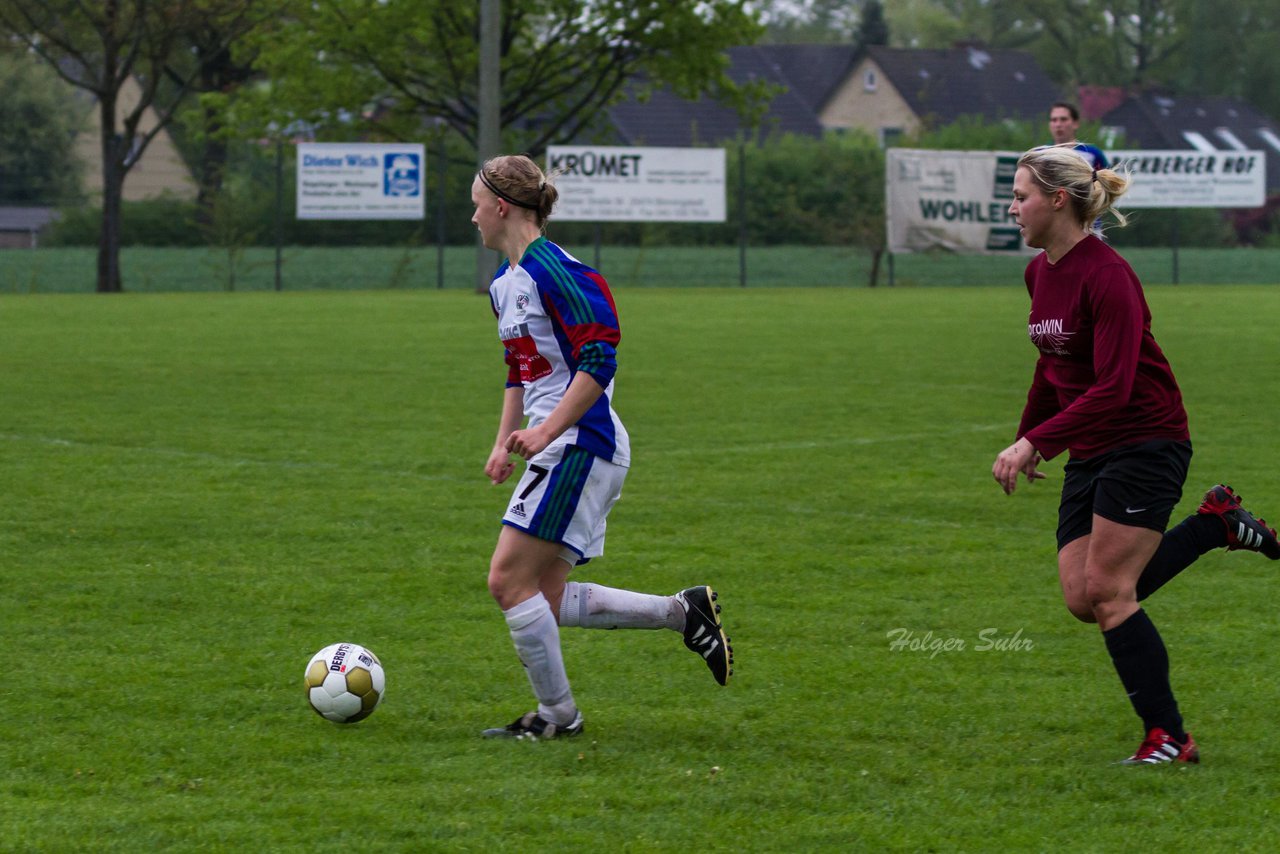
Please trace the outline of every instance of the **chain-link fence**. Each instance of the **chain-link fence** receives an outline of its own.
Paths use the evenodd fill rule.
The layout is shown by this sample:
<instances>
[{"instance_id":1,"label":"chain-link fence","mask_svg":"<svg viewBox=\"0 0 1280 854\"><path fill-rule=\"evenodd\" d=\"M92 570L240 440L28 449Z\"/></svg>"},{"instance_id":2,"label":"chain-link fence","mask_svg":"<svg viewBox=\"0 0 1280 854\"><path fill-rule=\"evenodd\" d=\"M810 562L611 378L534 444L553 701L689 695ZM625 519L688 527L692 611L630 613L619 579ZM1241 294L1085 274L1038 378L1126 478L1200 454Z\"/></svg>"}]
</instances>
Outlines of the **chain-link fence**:
<instances>
[{"instance_id":1,"label":"chain-link fence","mask_svg":"<svg viewBox=\"0 0 1280 854\"><path fill-rule=\"evenodd\" d=\"M814 141L787 139L760 146L730 146L727 162L727 219L721 223L558 223L552 218L548 236L603 272L616 287L721 287L1018 285L1026 257L917 254L891 257L884 253L884 157L878 146L856 139ZM215 202L203 206L172 194L124 204L122 231L124 288L133 291L254 290L336 288L475 288L476 252L469 192L475 169L471 154L435 140L427 143L425 219L413 221L302 221L294 216L295 164L292 144L232 144ZM1255 246L1240 245L1239 216L1203 209L1136 212L1133 225L1108 235L1147 283L1280 283L1280 241L1267 229L1267 211L1256 212ZM93 290L101 214L91 201L52 199L41 205L12 180L0 188L0 245L14 247L0 252L0 292L76 292Z\"/></svg>"}]
</instances>

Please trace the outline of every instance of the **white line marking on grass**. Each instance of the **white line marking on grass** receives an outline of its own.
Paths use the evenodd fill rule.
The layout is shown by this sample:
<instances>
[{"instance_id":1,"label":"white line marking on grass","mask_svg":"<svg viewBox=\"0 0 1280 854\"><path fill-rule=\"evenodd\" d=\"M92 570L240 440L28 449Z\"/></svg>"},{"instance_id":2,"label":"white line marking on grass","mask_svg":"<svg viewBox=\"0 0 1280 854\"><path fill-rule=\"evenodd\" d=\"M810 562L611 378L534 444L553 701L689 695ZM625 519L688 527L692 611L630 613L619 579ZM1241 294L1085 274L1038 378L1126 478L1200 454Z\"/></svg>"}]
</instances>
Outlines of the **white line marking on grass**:
<instances>
[{"instance_id":1,"label":"white line marking on grass","mask_svg":"<svg viewBox=\"0 0 1280 854\"><path fill-rule=\"evenodd\" d=\"M412 471L370 468L355 468L332 463L231 457L205 452L169 448L98 443L44 436L34 436L0 433L0 440L7 441L79 449L127 452L145 456L167 457L213 463L234 467L259 467L306 471L356 471L396 477L405 477L435 481L477 481L481 478L462 477L448 474L424 474Z\"/></svg>"},{"instance_id":2,"label":"white line marking on grass","mask_svg":"<svg viewBox=\"0 0 1280 854\"><path fill-rule=\"evenodd\" d=\"M965 428L927 433L899 434L871 437L848 437L819 440L749 443L711 447L700 446L694 447L685 446L662 451L668 455L695 454L750 453L792 450L811 450L844 447L859 447L908 441L915 442L941 440L963 435L1011 430L1008 422L994 425L971 425Z\"/></svg>"},{"instance_id":3,"label":"white line marking on grass","mask_svg":"<svg viewBox=\"0 0 1280 854\"><path fill-rule=\"evenodd\" d=\"M772 507L770 512L781 515L838 517L854 520L884 523L887 514L881 510L875 512L852 509L846 506L794 504ZM944 527L959 530L975 530L976 524L970 520L961 521L939 517L905 516L896 514L892 516L894 524L917 525L923 527ZM698 506L713 506L735 509L745 512L760 511L759 503L745 500L699 498ZM1002 532L1020 532L1044 536L1048 529L1043 525L1017 525L1000 523L997 529Z\"/></svg>"}]
</instances>

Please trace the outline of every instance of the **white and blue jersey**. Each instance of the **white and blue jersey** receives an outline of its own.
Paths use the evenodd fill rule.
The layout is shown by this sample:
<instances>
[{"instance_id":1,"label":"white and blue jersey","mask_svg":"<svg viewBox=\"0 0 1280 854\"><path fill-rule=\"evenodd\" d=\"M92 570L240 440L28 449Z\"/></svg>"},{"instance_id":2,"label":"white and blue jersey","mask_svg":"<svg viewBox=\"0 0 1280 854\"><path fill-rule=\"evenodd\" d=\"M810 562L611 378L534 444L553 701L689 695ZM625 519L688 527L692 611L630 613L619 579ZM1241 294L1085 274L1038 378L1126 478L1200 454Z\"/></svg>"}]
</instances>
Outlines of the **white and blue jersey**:
<instances>
[{"instance_id":1,"label":"white and blue jersey","mask_svg":"<svg viewBox=\"0 0 1280 854\"><path fill-rule=\"evenodd\" d=\"M1074 144L1074 149L1091 164L1092 168L1097 169L1109 168L1109 163L1108 159L1102 150L1090 144L1078 142Z\"/></svg>"},{"instance_id":2,"label":"white and blue jersey","mask_svg":"<svg viewBox=\"0 0 1280 854\"><path fill-rule=\"evenodd\" d=\"M571 445L619 466L630 466L629 435L612 407L613 381L620 330L614 301L604 277L541 236L530 245L516 267L504 263L490 284L490 294L508 367L507 386L523 386L524 413L531 428L545 420L562 398L575 374L587 372L605 390L589 411L546 449L559 451Z\"/></svg>"},{"instance_id":3,"label":"white and blue jersey","mask_svg":"<svg viewBox=\"0 0 1280 854\"><path fill-rule=\"evenodd\" d=\"M1093 144L1079 142L1063 143L1064 146L1070 144L1075 152L1088 162L1093 169L1110 168L1110 163L1104 152ZM1038 147L1038 149L1043 149L1056 147L1056 143L1049 143Z\"/></svg>"}]
</instances>

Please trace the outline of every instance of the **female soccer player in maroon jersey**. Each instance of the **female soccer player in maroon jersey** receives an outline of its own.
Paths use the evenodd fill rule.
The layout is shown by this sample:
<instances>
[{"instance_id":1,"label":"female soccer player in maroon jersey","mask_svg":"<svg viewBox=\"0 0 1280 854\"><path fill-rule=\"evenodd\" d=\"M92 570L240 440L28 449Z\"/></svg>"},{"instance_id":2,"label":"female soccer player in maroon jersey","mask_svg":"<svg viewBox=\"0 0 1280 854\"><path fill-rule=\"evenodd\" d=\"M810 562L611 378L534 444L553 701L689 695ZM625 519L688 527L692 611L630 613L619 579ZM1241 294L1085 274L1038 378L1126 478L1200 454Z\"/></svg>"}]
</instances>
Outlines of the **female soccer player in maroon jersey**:
<instances>
[{"instance_id":1,"label":"female soccer player in maroon jersey","mask_svg":"<svg viewBox=\"0 0 1280 854\"><path fill-rule=\"evenodd\" d=\"M1010 210L1028 245L1044 250L1028 264L1025 278L1031 301L1028 331L1040 354L1015 442L998 455L991 471L1007 495L1014 491L1019 474L1030 480L1042 478L1037 463L1068 450L1057 531L1059 574L1066 606L1079 620L1098 624L1119 677L1146 731L1146 739L1126 763L1198 762L1200 750L1185 729L1170 685L1168 656L1161 637L1139 602L1209 550L1221 547L1256 551L1280 560L1276 532L1245 510L1229 486L1212 486L1196 512L1165 533L1169 517L1181 497L1192 450L1181 393L1166 358L1151 333L1151 316L1139 281L1127 262L1097 236L1091 225L1107 211L1126 222L1113 205L1129 186L1126 178L1109 169L1096 169L1068 145L1029 150L1018 161Z\"/></svg>"}]
</instances>

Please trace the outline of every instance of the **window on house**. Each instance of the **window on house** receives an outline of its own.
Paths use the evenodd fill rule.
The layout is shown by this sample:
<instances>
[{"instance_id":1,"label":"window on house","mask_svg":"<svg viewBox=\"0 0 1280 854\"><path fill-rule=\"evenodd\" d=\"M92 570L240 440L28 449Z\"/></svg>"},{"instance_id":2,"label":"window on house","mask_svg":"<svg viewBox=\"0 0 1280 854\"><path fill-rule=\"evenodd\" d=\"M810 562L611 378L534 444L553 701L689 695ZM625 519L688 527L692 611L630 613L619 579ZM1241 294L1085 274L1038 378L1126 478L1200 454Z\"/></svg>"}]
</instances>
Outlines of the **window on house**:
<instances>
[{"instance_id":1,"label":"window on house","mask_svg":"<svg viewBox=\"0 0 1280 854\"><path fill-rule=\"evenodd\" d=\"M1233 149L1243 151L1249 148L1231 129L1224 127L1219 127L1214 130L1215 135Z\"/></svg>"},{"instance_id":2,"label":"window on house","mask_svg":"<svg viewBox=\"0 0 1280 854\"><path fill-rule=\"evenodd\" d=\"M1270 129L1265 127L1257 129L1259 136L1271 146L1275 151L1280 152L1280 137Z\"/></svg>"},{"instance_id":3,"label":"window on house","mask_svg":"<svg viewBox=\"0 0 1280 854\"><path fill-rule=\"evenodd\" d=\"M869 69L864 74L864 90L870 92L876 91L877 87L877 76L875 71Z\"/></svg>"},{"instance_id":4,"label":"window on house","mask_svg":"<svg viewBox=\"0 0 1280 854\"><path fill-rule=\"evenodd\" d=\"M1198 151L1207 152L1212 152L1217 150L1215 146L1211 143L1201 134L1195 131L1186 130L1181 133L1182 137Z\"/></svg>"},{"instance_id":5,"label":"window on house","mask_svg":"<svg viewBox=\"0 0 1280 854\"><path fill-rule=\"evenodd\" d=\"M880 143L882 148L888 148L896 144L904 136L904 130L899 127L882 127L879 132L880 138Z\"/></svg>"}]
</instances>

